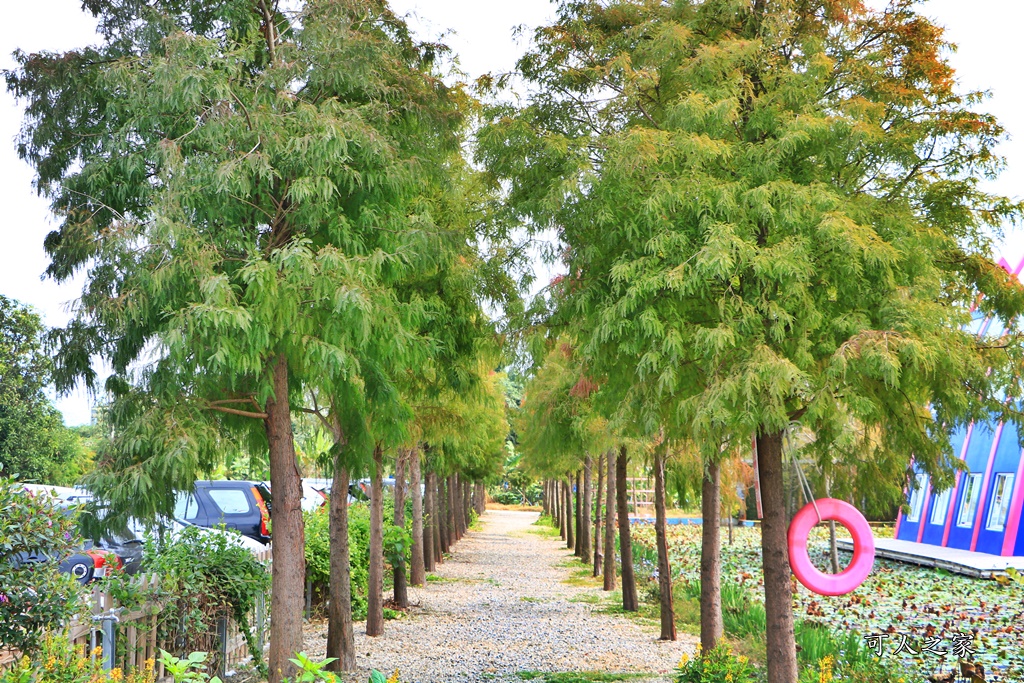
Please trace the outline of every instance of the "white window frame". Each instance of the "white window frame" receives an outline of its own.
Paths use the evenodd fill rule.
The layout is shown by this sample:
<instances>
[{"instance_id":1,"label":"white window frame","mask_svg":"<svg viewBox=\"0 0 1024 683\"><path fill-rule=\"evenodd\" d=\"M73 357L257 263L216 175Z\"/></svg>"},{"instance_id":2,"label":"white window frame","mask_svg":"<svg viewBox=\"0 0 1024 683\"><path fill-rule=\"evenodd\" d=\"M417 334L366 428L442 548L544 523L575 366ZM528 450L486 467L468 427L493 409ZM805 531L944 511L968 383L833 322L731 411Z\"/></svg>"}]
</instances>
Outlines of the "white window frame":
<instances>
[{"instance_id":1,"label":"white window frame","mask_svg":"<svg viewBox=\"0 0 1024 683\"><path fill-rule=\"evenodd\" d=\"M963 488L961 498L961 503L957 518L957 528L971 528L974 524L981 491L981 482L983 475L980 473L967 473L963 480Z\"/></svg>"},{"instance_id":2,"label":"white window frame","mask_svg":"<svg viewBox=\"0 0 1024 683\"><path fill-rule=\"evenodd\" d=\"M990 531L1001 532L1005 530L1005 525L1009 511L1015 479L1015 473L997 473L993 480L992 494L988 517L985 528Z\"/></svg>"},{"instance_id":3,"label":"white window frame","mask_svg":"<svg viewBox=\"0 0 1024 683\"><path fill-rule=\"evenodd\" d=\"M951 499L952 488L948 488L935 496L929 522L934 525L939 525L944 526L948 512L950 497Z\"/></svg>"},{"instance_id":4,"label":"white window frame","mask_svg":"<svg viewBox=\"0 0 1024 683\"><path fill-rule=\"evenodd\" d=\"M916 523L920 521L925 496L924 494L927 483L927 475L922 473L918 473L915 478L915 485L911 493L909 504L910 510L906 520L911 523Z\"/></svg>"}]
</instances>

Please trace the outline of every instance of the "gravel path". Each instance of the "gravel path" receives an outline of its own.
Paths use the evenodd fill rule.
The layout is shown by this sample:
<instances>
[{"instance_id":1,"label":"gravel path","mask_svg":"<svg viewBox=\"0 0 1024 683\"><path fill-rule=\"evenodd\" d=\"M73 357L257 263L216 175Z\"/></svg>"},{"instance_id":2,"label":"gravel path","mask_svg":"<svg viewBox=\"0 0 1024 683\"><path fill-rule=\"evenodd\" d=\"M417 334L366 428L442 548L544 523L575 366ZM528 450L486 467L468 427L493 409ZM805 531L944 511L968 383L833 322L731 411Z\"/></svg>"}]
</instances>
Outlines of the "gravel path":
<instances>
[{"instance_id":1,"label":"gravel path","mask_svg":"<svg viewBox=\"0 0 1024 683\"><path fill-rule=\"evenodd\" d=\"M371 667L390 675L397 667L404 683L491 681L519 681L518 671L567 671L650 672L653 680L670 680L669 674L684 653L693 654L697 639L683 633L675 643L659 642L657 626L595 611L608 596L598 588L572 586L562 582L575 570L563 566L572 556L561 541L529 532L538 513L488 510L481 518L482 530L468 533L455 547L452 557L438 567L436 574L445 580L408 590L412 607L406 618L386 622L383 637L367 638L363 622L355 625L358 672L349 679L363 683ZM308 627L304 644L308 653L321 653L325 651L326 621Z\"/></svg>"}]
</instances>

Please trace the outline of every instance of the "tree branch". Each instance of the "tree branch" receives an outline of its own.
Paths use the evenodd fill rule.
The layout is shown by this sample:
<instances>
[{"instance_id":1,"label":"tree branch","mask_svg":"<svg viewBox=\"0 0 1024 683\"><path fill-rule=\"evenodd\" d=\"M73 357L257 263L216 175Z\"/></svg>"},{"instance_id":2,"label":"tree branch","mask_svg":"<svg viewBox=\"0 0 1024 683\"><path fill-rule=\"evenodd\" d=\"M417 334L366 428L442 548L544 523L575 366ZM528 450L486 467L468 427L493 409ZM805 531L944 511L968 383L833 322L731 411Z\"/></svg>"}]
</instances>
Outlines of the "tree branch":
<instances>
[{"instance_id":1,"label":"tree branch","mask_svg":"<svg viewBox=\"0 0 1024 683\"><path fill-rule=\"evenodd\" d=\"M206 406L208 409L228 414L257 419L267 419L269 415L265 412L256 412L240 410L211 404Z\"/></svg>"}]
</instances>

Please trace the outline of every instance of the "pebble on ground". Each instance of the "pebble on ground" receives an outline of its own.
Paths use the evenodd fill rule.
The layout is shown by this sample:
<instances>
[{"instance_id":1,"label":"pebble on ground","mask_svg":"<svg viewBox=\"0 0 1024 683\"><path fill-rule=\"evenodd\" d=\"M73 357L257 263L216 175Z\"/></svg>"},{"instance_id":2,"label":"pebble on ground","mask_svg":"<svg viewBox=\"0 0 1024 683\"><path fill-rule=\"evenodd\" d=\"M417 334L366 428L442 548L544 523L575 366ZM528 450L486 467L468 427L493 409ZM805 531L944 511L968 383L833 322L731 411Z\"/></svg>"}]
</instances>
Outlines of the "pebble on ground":
<instances>
[{"instance_id":1,"label":"pebble on ground","mask_svg":"<svg viewBox=\"0 0 1024 683\"><path fill-rule=\"evenodd\" d=\"M668 681L684 653L693 656L698 638L680 633L677 642L658 641L658 626L599 611L609 596L598 588L569 585L564 582L575 570L564 565L573 557L562 541L530 532L538 513L489 510L480 518L481 530L468 532L455 546L452 555L434 573L444 581L429 581L426 588L409 587L410 610L402 619L386 621L382 637L367 638L364 623L354 625L358 669L345 679L353 683L365 683L372 668L390 676L397 668L402 683L460 683L521 681L516 672L595 671L649 673L648 681ZM325 650L326 622L315 622L306 630L305 652L322 655Z\"/></svg>"}]
</instances>

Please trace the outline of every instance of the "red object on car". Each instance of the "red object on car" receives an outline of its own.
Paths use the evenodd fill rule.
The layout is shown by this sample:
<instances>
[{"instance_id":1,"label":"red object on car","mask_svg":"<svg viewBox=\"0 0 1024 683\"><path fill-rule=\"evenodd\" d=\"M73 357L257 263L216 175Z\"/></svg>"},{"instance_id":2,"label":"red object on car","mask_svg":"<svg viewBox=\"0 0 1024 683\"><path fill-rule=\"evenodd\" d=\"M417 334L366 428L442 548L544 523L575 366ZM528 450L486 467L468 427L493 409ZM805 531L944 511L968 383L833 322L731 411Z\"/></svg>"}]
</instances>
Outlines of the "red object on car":
<instances>
[{"instance_id":1,"label":"red object on car","mask_svg":"<svg viewBox=\"0 0 1024 683\"><path fill-rule=\"evenodd\" d=\"M270 516L267 507L259 490L256 486L252 486L252 491L261 515L261 534L269 539L270 535L268 523L270 520Z\"/></svg>"}]
</instances>

